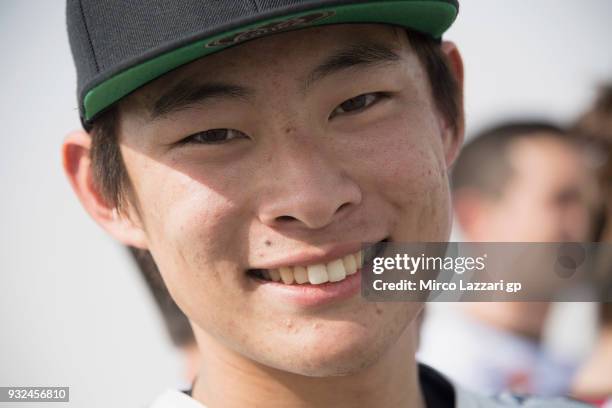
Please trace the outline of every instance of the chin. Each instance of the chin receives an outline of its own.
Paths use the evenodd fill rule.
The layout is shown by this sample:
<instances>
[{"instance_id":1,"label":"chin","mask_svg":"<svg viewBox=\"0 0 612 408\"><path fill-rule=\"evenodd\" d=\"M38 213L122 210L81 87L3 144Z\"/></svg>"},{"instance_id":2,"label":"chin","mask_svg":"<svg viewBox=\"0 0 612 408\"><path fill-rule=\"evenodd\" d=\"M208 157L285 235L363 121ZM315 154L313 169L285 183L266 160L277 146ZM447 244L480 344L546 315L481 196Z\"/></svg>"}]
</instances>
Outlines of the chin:
<instances>
[{"instance_id":1,"label":"chin","mask_svg":"<svg viewBox=\"0 0 612 408\"><path fill-rule=\"evenodd\" d=\"M305 351L299 360L295 361L296 365L295 370L300 374L314 377L343 376L356 373L374 364L380 357L392 339L383 338L376 333L368 332L366 328L350 328L343 330L335 330L331 333L322 332L306 340Z\"/></svg>"},{"instance_id":2,"label":"chin","mask_svg":"<svg viewBox=\"0 0 612 408\"><path fill-rule=\"evenodd\" d=\"M298 361L283 362L275 367L280 370L298 375L309 377L331 377L348 376L356 374L373 365L378 361L385 351L381 349L358 348L340 354L334 353L321 352L314 354L303 354Z\"/></svg>"},{"instance_id":3,"label":"chin","mask_svg":"<svg viewBox=\"0 0 612 408\"><path fill-rule=\"evenodd\" d=\"M374 316L366 312L361 317L366 317L365 321L335 320L320 319L307 325L288 338L284 336L275 339L278 346L271 346L272 350L285 350L283 354L276 353L272 356L274 361L267 360L268 365L283 371L310 377L346 376L356 374L376 364L396 343L420 309L420 305L391 303L382 305L371 303Z\"/></svg>"}]
</instances>

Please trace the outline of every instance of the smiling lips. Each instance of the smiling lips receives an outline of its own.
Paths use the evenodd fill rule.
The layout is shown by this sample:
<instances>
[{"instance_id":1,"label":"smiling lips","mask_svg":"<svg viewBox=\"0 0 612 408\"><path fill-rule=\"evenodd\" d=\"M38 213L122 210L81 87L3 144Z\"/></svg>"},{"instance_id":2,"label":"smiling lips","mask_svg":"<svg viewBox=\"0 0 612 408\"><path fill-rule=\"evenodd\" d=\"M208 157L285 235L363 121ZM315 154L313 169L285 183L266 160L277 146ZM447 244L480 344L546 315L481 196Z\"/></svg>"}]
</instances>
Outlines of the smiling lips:
<instances>
[{"instance_id":1,"label":"smiling lips","mask_svg":"<svg viewBox=\"0 0 612 408\"><path fill-rule=\"evenodd\" d=\"M274 269L263 270L259 270L257 276L266 280L282 283L286 285L301 284L308 284L317 285L329 282L338 282L343 280L348 276L355 274L363 265L363 254L361 250L355 253L347 255L324 264L323 263L304 266L283 267Z\"/></svg>"}]
</instances>

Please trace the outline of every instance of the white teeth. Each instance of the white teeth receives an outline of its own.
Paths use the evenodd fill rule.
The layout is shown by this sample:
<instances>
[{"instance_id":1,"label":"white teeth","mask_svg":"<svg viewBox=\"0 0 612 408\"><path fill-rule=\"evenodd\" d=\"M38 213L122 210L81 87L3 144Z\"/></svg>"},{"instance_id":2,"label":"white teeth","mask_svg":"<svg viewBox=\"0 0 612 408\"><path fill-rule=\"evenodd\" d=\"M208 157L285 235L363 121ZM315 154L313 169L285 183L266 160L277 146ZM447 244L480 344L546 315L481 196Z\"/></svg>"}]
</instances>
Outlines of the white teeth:
<instances>
[{"instance_id":1,"label":"white teeth","mask_svg":"<svg viewBox=\"0 0 612 408\"><path fill-rule=\"evenodd\" d=\"M301 266L297 266L293 268L294 277L296 283L301 284L308 282L308 273L306 267Z\"/></svg>"},{"instance_id":2,"label":"white teeth","mask_svg":"<svg viewBox=\"0 0 612 408\"><path fill-rule=\"evenodd\" d=\"M327 274L330 282L337 282L343 280L346 276L346 271L342 259L338 259L327 264L326 266L327 270Z\"/></svg>"},{"instance_id":3,"label":"white teeth","mask_svg":"<svg viewBox=\"0 0 612 408\"><path fill-rule=\"evenodd\" d=\"M355 257L351 254L346 256L343 259L344 267L346 271L346 275L351 275L357 272L357 264L355 260Z\"/></svg>"},{"instance_id":4,"label":"white teeth","mask_svg":"<svg viewBox=\"0 0 612 408\"><path fill-rule=\"evenodd\" d=\"M357 269L358 267L358 269L363 267L363 255L362 251L360 251L355 254L354 255L356 259Z\"/></svg>"},{"instance_id":5,"label":"white teeth","mask_svg":"<svg viewBox=\"0 0 612 408\"><path fill-rule=\"evenodd\" d=\"M309 282L312 284L321 284L327 282L329 279L326 266L322 264L313 265L307 266L308 276Z\"/></svg>"},{"instance_id":6,"label":"white teeth","mask_svg":"<svg viewBox=\"0 0 612 408\"><path fill-rule=\"evenodd\" d=\"M280 273L278 269L270 269L269 271L271 280L275 281L276 282L280 281L281 278Z\"/></svg>"},{"instance_id":7,"label":"white teeth","mask_svg":"<svg viewBox=\"0 0 612 408\"><path fill-rule=\"evenodd\" d=\"M278 270L280 271L280 276L284 284L292 284L294 281L294 273L291 269L291 268L286 267L282 267Z\"/></svg>"},{"instance_id":8,"label":"white teeth","mask_svg":"<svg viewBox=\"0 0 612 408\"><path fill-rule=\"evenodd\" d=\"M261 270L262 277L266 280L277 282L281 282L288 285L309 283L315 285L327 282L338 282L344 280L347 276L355 274L363 265L363 260L362 251L356 253L347 255L342 258L332 261L326 264L319 264L306 266L284 267L277 269L269 269Z\"/></svg>"}]
</instances>

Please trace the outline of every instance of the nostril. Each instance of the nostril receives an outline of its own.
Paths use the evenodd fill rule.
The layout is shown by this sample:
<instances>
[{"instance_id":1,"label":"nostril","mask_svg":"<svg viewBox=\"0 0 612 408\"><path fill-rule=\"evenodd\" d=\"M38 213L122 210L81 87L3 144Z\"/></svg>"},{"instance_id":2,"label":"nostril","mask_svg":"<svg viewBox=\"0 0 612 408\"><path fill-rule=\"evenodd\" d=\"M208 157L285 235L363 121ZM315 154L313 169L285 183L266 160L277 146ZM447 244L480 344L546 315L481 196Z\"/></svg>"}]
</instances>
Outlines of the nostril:
<instances>
[{"instance_id":1,"label":"nostril","mask_svg":"<svg viewBox=\"0 0 612 408\"><path fill-rule=\"evenodd\" d=\"M290 216L284 215L276 218L276 221L286 223L284 222L289 222L297 220L295 219L297 218Z\"/></svg>"},{"instance_id":2,"label":"nostril","mask_svg":"<svg viewBox=\"0 0 612 408\"><path fill-rule=\"evenodd\" d=\"M282 224L290 224L296 222L303 222L307 218L302 218L289 215L280 215L282 216L278 216L273 220L277 223ZM346 209L351 207L352 204L350 202L346 202L339 206L334 213L335 214L342 213L340 212L345 212ZM312 224L312 219L311 222Z\"/></svg>"},{"instance_id":3,"label":"nostril","mask_svg":"<svg viewBox=\"0 0 612 408\"><path fill-rule=\"evenodd\" d=\"M348 207L352 204L351 203L347 202L343 204L336 210L337 213L341 211L347 207Z\"/></svg>"}]
</instances>

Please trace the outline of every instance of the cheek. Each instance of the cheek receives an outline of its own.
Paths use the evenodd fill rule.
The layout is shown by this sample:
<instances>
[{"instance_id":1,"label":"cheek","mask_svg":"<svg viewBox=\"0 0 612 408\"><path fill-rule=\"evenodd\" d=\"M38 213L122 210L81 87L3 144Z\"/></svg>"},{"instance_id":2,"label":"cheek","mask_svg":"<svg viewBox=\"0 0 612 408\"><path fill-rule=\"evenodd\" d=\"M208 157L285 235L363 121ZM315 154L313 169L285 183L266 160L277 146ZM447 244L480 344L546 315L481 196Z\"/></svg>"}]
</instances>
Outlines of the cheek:
<instances>
[{"instance_id":1,"label":"cheek","mask_svg":"<svg viewBox=\"0 0 612 408\"><path fill-rule=\"evenodd\" d=\"M237 189L230 186L208 185L204 179L195 177L184 169L179 170L151 160L137 166L132 163L130 178L135 181L134 189L140 203L141 214L150 250L173 297L184 310L199 310L197 314L206 313L210 308L203 307L202 303L226 302L230 293L239 289L243 285L242 272L239 268L245 251L243 247L246 235L244 212L235 203L240 202Z\"/></svg>"},{"instance_id":2,"label":"cheek","mask_svg":"<svg viewBox=\"0 0 612 408\"><path fill-rule=\"evenodd\" d=\"M378 198L385 209L397 215L396 224L395 239L401 241L444 241L449 238L451 214L449 184L440 131L435 116L421 111L415 114L400 116L388 121L377 129L380 135L368 148L368 158L364 165L367 169L363 176L369 180L365 184L372 194Z\"/></svg>"},{"instance_id":3,"label":"cheek","mask_svg":"<svg viewBox=\"0 0 612 408\"><path fill-rule=\"evenodd\" d=\"M228 243L234 240L239 232L240 220L238 215L239 211L231 197L231 191L216 191L182 173L170 170L163 176L155 177L149 185L143 187L140 192L142 197L150 203L149 212L145 208L144 221L153 250L158 249L170 252L175 252L188 263L197 263L206 262L210 259L225 259Z\"/></svg>"}]
</instances>

